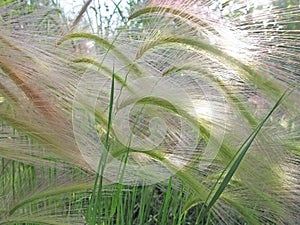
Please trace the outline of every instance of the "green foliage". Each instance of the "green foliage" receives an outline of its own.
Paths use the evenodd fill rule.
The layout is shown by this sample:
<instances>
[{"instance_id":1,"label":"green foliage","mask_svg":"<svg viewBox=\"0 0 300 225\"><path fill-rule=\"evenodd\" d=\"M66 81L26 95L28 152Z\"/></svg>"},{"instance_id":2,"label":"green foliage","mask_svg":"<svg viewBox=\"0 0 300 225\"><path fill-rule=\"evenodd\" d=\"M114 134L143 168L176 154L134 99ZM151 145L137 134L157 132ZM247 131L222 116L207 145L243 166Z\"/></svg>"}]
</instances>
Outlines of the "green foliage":
<instances>
[{"instance_id":1,"label":"green foliage","mask_svg":"<svg viewBox=\"0 0 300 225\"><path fill-rule=\"evenodd\" d=\"M178 224L296 224L299 219L299 157L300 153L299 86L299 49L300 37L298 29L299 5L296 1L273 1L269 4L256 5L242 1L159 1L129 1L128 10L132 12L127 22L125 13L119 3L112 1L114 8L113 15L120 15L121 29L103 32L105 23L95 1L86 1L74 21L69 24L59 10L54 9L47 0L40 6L41 1L31 1L22 6L0 1L0 122L0 224ZM98 28L91 34L82 25L81 21L93 21L89 9L94 10ZM112 29L112 16L106 18L107 29Z\"/></svg>"}]
</instances>

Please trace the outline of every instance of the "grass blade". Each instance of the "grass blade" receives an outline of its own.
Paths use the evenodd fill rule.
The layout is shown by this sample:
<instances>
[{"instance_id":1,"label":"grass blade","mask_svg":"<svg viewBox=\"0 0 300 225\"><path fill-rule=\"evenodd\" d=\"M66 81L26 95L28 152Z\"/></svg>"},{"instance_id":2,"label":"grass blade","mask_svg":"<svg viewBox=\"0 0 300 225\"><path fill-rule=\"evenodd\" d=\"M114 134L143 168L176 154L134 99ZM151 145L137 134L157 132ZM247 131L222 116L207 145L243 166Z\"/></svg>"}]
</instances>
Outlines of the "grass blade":
<instances>
[{"instance_id":1,"label":"grass blade","mask_svg":"<svg viewBox=\"0 0 300 225\"><path fill-rule=\"evenodd\" d=\"M261 122L243 144L239 150L237 152L238 157L234 160L235 156L233 159L234 161L228 172L221 183L214 195L207 206L207 208L204 203L200 216L200 222L204 217L210 210L216 202L218 200L230 181L243 159L250 147L252 143L258 134L265 123L270 117L271 115L282 102L288 94L286 90L281 96L268 114ZM226 167L223 172L218 179L211 191L205 203L207 203L208 200L214 189L216 185L227 169L227 167ZM231 163L231 161L228 165L228 168Z\"/></svg>"}]
</instances>

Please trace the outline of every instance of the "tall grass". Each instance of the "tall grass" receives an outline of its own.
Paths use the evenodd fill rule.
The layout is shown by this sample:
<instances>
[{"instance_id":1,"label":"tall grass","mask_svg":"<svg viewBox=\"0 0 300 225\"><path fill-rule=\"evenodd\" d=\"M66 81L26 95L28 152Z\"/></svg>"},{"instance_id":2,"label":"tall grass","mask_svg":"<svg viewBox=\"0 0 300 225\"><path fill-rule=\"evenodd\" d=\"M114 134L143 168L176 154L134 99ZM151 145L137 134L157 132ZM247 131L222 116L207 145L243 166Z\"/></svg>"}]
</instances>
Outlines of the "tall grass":
<instances>
[{"instance_id":1,"label":"tall grass","mask_svg":"<svg viewBox=\"0 0 300 225\"><path fill-rule=\"evenodd\" d=\"M94 34L83 29L82 22L91 1L87 1L69 28L60 11L47 8L29 9L18 4L1 6L0 11L0 117L1 121L0 152L0 224L238 224L296 224L299 219L299 88L299 13L299 3L282 8L274 1L258 7L253 3L242 1L229 1L221 4L216 1L169 0L159 1L152 0L137 6L122 29L115 36Z\"/></svg>"}]
</instances>

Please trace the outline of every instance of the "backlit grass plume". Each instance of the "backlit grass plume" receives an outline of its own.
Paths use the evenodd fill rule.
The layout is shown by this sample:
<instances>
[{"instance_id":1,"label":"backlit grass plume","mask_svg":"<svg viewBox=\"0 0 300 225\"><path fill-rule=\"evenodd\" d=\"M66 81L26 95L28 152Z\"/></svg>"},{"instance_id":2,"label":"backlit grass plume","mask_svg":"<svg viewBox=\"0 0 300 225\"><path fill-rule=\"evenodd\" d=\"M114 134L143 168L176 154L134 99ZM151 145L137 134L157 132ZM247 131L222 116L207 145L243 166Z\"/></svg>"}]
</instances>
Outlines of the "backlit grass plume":
<instances>
[{"instance_id":1,"label":"backlit grass plume","mask_svg":"<svg viewBox=\"0 0 300 225\"><path fill-rule=\"evenodd\" d=\"M300 148L299 93L300 13L299 4L291 1L267 1L260 4L256 1L239 1L153 0L138 5L115 35L100 36L91 32L80 23L92 2L88 0L70 27L59 10L50 7L44 8L18 4L3 4L0 9L0 117L2 123L0 145L1 168L0 183L0 224L258 224L296 224L299 219L299 152ZM122 13L118 4L114 3L117 12Z\"/></svg>"}]
</instances>

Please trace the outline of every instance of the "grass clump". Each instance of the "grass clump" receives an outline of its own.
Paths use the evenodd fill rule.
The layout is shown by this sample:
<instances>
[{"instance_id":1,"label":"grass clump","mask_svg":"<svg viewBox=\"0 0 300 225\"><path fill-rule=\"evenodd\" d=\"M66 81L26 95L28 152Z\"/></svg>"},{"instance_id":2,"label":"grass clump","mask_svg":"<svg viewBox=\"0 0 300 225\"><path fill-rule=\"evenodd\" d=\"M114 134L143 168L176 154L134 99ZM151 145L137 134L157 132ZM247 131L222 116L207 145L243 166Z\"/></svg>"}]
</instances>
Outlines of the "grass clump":
<instances>
[{"instance_id":1,"label":"grass clump","mask_svg":"<svg viewBox=\"0 0 300 225\"><path fill-rule=\"evenodd\" d=\"M229 4L212 1L170 0L160 1L153 0L138 5L129 17L126 23L119 4L114 3L117 12L122 14L123 28L109 34L101 35L90 32L83 27L86 13L91 22L89 6L95 8L96 1L86 1L78 15L69 25L60 10L52 10L52 6L31 8L29 12L17 4L0 4L0 118L1 122L0 137L0 224L178 224L296 224L299 219L299 128L299 40L298 23L299 7L291 3L285 8L278 6L276 0L260 7L243 1L233 1L234 8Z\"/></svg>"}]
</instances>

